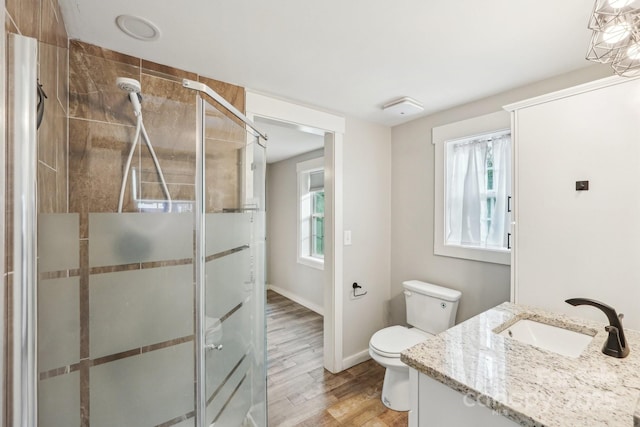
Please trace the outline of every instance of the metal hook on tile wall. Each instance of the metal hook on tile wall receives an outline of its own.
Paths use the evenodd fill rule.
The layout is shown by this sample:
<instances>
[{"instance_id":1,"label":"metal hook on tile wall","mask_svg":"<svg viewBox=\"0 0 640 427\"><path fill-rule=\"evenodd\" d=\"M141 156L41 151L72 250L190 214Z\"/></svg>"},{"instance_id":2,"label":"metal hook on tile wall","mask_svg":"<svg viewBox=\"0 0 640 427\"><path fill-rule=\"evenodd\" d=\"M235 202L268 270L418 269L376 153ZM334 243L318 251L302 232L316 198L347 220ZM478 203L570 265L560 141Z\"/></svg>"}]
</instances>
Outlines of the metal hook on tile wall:
<instances>
[{"instance_id":1,"label":"metal hook on tile wall","mask_svg":"<svg viewBox=\"0 0 640 427\"><path fill-rule=\"evenodd\" d=\"M358 291L359 289L361 290L362 288L363 287L356 282L355 281L352 285L353 291L353 296L355 297L359 297L363 296L367 294L367 291Z\"/></svg>"},{"instance_id":2,"label":"metal hook on tile wall","mask_svg":"<svg viewBox=\"0 0 640 427\"><path fill-rule=\"evenodd\" d=\"M38 79L37 84L37 94L38 98L37 107L37 128L38 130L43 119L44 113L45 103L44 105L44 100L48 98L41 84Z\"/></svg>"}]
</instances>

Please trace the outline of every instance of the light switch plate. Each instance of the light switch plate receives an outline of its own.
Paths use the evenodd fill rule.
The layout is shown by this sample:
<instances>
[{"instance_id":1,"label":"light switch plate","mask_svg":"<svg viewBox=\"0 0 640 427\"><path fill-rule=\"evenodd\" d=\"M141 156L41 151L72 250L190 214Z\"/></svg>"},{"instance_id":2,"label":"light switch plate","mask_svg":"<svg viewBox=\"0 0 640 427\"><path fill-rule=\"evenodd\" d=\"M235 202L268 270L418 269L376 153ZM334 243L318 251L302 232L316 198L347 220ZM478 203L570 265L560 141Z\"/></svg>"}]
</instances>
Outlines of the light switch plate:
<instances>
[{"instance_id":1,"label":"light switch plate","mask_svg":"<svg viewBox=\"0 0 640 427\"><path fill-rule=\"evenodd\" d=\"M344 233L344 245L347 246L352 244L352 237L351 230L345 230Z\"/></svg>"}]
</instances>

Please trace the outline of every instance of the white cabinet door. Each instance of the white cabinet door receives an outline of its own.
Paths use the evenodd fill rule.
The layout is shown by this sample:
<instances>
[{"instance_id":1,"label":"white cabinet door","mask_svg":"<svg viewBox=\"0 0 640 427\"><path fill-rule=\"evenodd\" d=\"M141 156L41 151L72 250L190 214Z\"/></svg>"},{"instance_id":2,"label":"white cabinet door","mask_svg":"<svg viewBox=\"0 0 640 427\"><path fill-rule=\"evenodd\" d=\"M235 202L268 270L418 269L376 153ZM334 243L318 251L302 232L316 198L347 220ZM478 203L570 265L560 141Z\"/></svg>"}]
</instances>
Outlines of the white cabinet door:
<instances>
[{"instance_id":1,"label":"white cabinet door","mask_svg":"<svg viewBox=\"0 0 640 427\"><path fill-rule=\"evenodd\" d=\"M506 418L467 396L467 397L443 384L413 369L413 374L411 378L414 382L416 378L419 384L417 403L418 407L417 411L412 407L409 420L409 427L439 427L443 426L454 427L513 427L519 425Z\"/></svg>"},{"instance_id":2,"label":"white cabinet door","mask_svg":"<svg viewBox=\"0 0 640 427\"><path fill-rule=\"evenodd\" d=\"M518 109L514 115L515 137L515 235L514 274L515 302L605 322L603 314L589 307L571 307L563 300L574 297L588 297L606 302L625 314L625 326L640 330L640 312L636 309L640 294L640 80L629 80L621 83ZM576 181L589 181L589 191L576 191Z\"/></svg>"}]
</instances>

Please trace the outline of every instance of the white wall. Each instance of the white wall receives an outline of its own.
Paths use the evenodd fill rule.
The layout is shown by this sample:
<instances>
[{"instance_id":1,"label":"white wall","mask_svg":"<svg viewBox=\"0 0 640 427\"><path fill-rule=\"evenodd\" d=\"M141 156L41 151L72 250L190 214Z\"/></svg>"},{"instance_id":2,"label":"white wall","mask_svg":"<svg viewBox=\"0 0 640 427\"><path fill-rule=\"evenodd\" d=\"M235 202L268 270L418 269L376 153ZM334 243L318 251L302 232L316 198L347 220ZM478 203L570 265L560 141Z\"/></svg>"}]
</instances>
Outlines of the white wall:
<instances>
[{"instance_id":1,"label":"white wall","mask_svg":"<svg viewBox=\"0 0 640 427\"><path fill-rule=\"evenodd\" d=\"M513 90L409 122L392 129L392 174L391 269L390 300L391 323L400 324L405 323L405 309L401 282L410 279L420 279L459 290L463 293L456 321L463 321L489 308L509 299L510 283L510 268L506 266L433 255L434 147L431 140L431 128L497 111L507 104L610 75L610 68L603 66L594 65L584 69Z\"/></svg>"},{"instance_id":2,"label":"white wall","mask_svg":"<svg viewBox=\"0 0 640 427\"><path fill-rule=\"evenodd\" d=\"M368 343L371 335L387 325L387 303L389 298L391 222L391 128L347 117L343 156L344 230L352 231L352 245L344 247L343 263L344 291L343 318L343 358L346 367L369 358L368 353ZM359 283L368 294L356 300L350 298L353 282Z\"/></svg>"},{"instance_id":3,"label":"white wall","mask_svg":"<svg viewBox=\"0 0 640 427\"><path fill-rule=\"evenodd\" d=\"M352 245L343 247L343 262L344 293L343 300L343 351L344 369L368 358L368 343L371 335L387 325L390 269L391 177L391 130L387 127L347 117L343 158L344 229L352 231ZM267 275L269 284L285 291L285 296L294 297L300 302L308 301L307 306L323 306L323 271L296 263L296 220L297 198L296 163L323 155L322 151L316 151L267 166L267 228L268 238ZM350 298L352 282L358 282L368 294L364 297L354 300Z\"/></svg>"},{"instance_id":4,"label":"white wall","mask_svg":"<svg viewBox=\"0 0 640 427\"><path fill-rule=\"evenodd\" d=\"M620 79L606 79L607 87L575 88L581 92L569 97L564 91L561 98L545 102L534 100L535 105L519 106L515 113L517 147L514 168L517 172L515 200L515 302L544 308L573 316L585 317L603 323L607 317L594 307L571 307L565 299L580 297L599 300L625 314L624 327L640 330L640 314L638 310L640 274L638 263L640 256L640 193L637 186L639 180L640 138L640 80ZM589 180L589 191L575 191L575 181Z\"/></svg>"},{"instance_id":5,"label":"white wall","mask_svg":"<svg viewBox=\"0 0 640 427\"><path fill-rule=\"evenodd\" d=\"M297 226L298 194L296 164L303 161L323 156L323 150L317 150L279 162L272 163L267 166L267 282L274 290L299 303L317 312L322 312L324 295L324 271L297 263Z\"/></svg>"},{"instance_id":6,"label":"white wall","mask_svg":"<svg viewBox=\"0 0 640 427\"><path fill-rule=\"evenodd\" d=\"M337 352L342 355L341 369L345 369L369 358L368 343L372 334L387 325L390 269L391 209L391 128L348 117L346 121L346 128L340 147L342 210L341 227L352 232L352 245L342 247L342 265L341 304L335 304L339 311L336 315L342 317L342 330L337 335L342 348ZM267 167L267 179L268 283L276 286L297 297L322 306L323 302L322 293L315 294L316 287L307 285L312 280L313 269L297 264L295 232L297 192L296 188L295 163L312 158L312 154L273 164ZM290 118L274 109L283 102L279 101L267 112L261 114L270 117L282 117L286 120L298 123L309 123L302 117ZM368 295L356 300L350 299L352 282L360 283ZM266 96L253 97L248 111L260 110L258 102ZM301 107L303 114L307 107ZM280 238L289 235L285 240Z\"/></svg>"}]
</instances>

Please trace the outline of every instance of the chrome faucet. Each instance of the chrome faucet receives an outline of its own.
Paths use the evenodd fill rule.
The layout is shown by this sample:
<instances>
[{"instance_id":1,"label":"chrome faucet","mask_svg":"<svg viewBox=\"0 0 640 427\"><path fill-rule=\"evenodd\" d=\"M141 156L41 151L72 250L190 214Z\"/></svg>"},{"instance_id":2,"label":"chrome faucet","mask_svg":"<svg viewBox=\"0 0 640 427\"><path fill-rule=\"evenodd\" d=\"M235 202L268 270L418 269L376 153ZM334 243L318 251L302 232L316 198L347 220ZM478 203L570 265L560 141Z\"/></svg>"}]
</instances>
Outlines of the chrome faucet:
<instances>
[{"instance_id":1,"label":"chrome faucet","mask_svg":"<svg viewBox=\"0 0 640 427\"><path fill-rule=\"evenodd\" d=\"M583 298L575 298L571 299L567 299L566 302L574 306L583 305L591 305L603 311L607 317L610 324L604 328L609 334L608 338L603 347L602 352L607 355L618 358L623 358L628 356L630 350L627 345L621 321L623 317L623 314L618 315L614 308L601 302L595 300Z\"/></svg>"}]
</instances>

